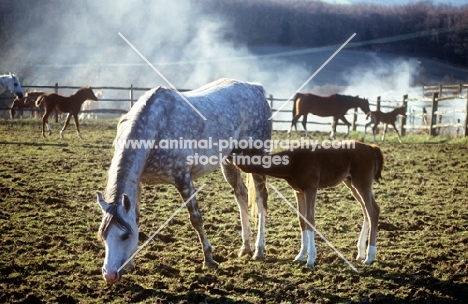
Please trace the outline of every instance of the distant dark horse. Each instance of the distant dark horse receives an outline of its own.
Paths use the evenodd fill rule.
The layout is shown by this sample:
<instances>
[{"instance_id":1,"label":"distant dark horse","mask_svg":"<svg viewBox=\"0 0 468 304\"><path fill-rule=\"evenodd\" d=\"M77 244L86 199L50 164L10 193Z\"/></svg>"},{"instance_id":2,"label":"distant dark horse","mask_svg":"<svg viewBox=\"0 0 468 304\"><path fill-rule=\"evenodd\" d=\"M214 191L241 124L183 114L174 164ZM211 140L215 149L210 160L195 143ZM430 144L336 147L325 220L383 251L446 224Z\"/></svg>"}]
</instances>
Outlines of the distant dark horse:
<instances>
[{"instance_id":1,"label":"distant dark horse","mask_svg":"<svg viewBox=\"0 0 468 304\"><path fill-rule=\"evenodd\" d=\"M310 113L322 117L333 116L332 130L331 137L335 139L336 131L336 127L339 119L341 119L344 123L348 125L348 130L346 136L349 134L350 124L345 117L345 115L350 108L358 107L366 114L370 112L368 100L357 97L335 94L330 96L324 97L307 93L297 93L294 98L293 113L293 117L290 132L291 133L293 126L297 130L296 124L300 117L303 116L302 124L306 132L306 136L309 136L306 128L307 120L307 115Z\"/></svg>"},{"instance_id":2,"label":"distant dark horse","mask_svg":"<svg viewBox=\"0 0 468 304\"><path fill-rule=\"evenodd\" d=\"M90 86L89 86L78 89L76 93L70 96L63 96L55 93L45 94L39 97L36 101L36 107L44 106L45 112L42 118L42 136L44 136L44 129L46 124L50 136L51 132L51 128L48 122L48 118L51 113L56 109L62 113L68 113L65 124L60 132L60 136L63 137L64 132L69 123L71 116L73 116L75 122L75 126L77 130L77 135L82 138L79 128L78 116L77 115L81 108L81 106L85 100L93 100L97 101L98 99L93 92Z\"/></svg>"},{"instance_id":3,"label":"distant dark horse","mask_svg":"<svg viewBox=\"0 0 468 304\"><path fill-rule=\"evenodd\" d=\"M373 133L373 141L376 142L376 134L378 126L380 122L384 123L385 125L381 141L384 142L388 124L392 125L397 134L399 142L402 143L400 135L395 125L396 120L398 115L406 116L406 110L405 106L401 106L396 108L390 112L386 113L379 111L372 111L367 115L371 117L371 121L365 125L364 135L363 133L362 141L364 141L366 134L367 127L374 124L372 129Z\"/></svg>"}]
</instances>

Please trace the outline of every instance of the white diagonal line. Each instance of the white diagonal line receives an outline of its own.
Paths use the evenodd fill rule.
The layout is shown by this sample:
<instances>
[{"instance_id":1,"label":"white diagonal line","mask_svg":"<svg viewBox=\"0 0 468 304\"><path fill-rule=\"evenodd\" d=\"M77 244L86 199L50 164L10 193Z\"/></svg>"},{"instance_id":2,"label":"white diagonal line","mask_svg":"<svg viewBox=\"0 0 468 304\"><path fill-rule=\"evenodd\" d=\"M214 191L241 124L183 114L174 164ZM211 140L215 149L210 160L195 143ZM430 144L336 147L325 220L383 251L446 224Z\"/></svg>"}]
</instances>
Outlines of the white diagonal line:
<instances>
[{"instance_id":1,"label":"white diagonal line","mask_svg":"<svg viewBox=\"0 0 468 304\"><path fill-rule=\"evenodd\" d=\"M342 44L340 48L333 53L322 65L322 66L303 83L303 85L298 88L293 95L276 110L269 119L270 120L275 116L277 115L279 111L283 109L289 101L291 101L298 92L302 90L302 88L308 84L328 63L347 45L356 34L355 32L346 42Z\"/></svg>"},{"instance_id":2,"label":"white diagonal line","mask_svg":"<svg viewBox=\"0 0 468 304\"><path fill-rule=\"evenodd\" d=\"M185 201L168 219L150 236L125 262L117 271L118 272L119 272L137 255L154 237L172 220L174 216L182 210L191 199L195 197L195 195L207 184L203 184L200 188Z\"/></svg>"},{"instance_id":3,"label":"white diagonal line","mask_svg":"<svg viewBox=\"0 0 468 304\"><path fill-rule=\"evenodd\" d=\"M352 269L357 272L359 271L335 248L333 244L326 239L300 212L277 190L277 188L270 184L269 185L286 203L314 230L332 249L336 252L339 257L347 263L350 267Z\"/></svg>"},{"instance_id":4,"label":"white diagonal line","mask_svg":"<svg viewBox=\"0 0 468 304\"><path fill-rule=\"evenodd\" d=\"M135 52L153 69L170 87L179 94L180 97L198 114L203 120L207 120L193 105L185 96L181 94L169 80L161 73L159 71L144 55L139 52L137 48L124 37L124 35L119 32L118 33L118 34Z\"/></svg>"}]
</instances>

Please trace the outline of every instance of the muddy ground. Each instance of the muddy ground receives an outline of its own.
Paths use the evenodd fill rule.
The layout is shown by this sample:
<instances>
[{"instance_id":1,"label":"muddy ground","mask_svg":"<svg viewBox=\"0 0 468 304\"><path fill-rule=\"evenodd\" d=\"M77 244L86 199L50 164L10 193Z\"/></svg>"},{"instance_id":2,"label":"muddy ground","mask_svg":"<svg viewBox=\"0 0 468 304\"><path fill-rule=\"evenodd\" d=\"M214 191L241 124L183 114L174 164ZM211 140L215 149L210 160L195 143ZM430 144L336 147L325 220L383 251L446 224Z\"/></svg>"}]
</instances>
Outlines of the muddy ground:
<instances>
[{"instance_id":1,"label":"muddy ground","mask_svg":"<svg viewBox=\"0 0 468 304\"><path fill-rule=\"evenodd\" d=\"M241 243L238 210L231 190L224 180L219 170L195 182L196 186L207 184L198 196L205 222L205 228L214 250L215 259L220 263L219 270L203 270L201 248L185 210L178 214L135 259L135 269L125 275L117 285L106 285L100 273L105 251L103 245L96 237L102 213L96 203L95 193L104 189L113 152L112 141L115 135L116 120L82 122L83 141L79 140L71 127L62 140L58 136L59 126L54 124L54 135L41 139L39 121L26 120L0 120L0 302L13 303L238 303L410 303L466 303L468 296L468 148L466 141L399 144L392 136L381 147L386 159L382 183L374 187L376 199L381 206L376 261L368 267L355 261L356 244L362 222L361 210L345 186L319 191L317 210L317 228L358 270L354 272L323 240L317 239L318 258L313 270L292 262L300 247L298 220L293 212L271 188L267 221L267 259L260 262L236 256ZM143 187L140 232L148 237L183 203L172 186L160 185ZM293 193L284 181L271 179L271 183L293 203ZM285 133L275 133L273 137L282 138Z\"/></svg>"}]
</instances>

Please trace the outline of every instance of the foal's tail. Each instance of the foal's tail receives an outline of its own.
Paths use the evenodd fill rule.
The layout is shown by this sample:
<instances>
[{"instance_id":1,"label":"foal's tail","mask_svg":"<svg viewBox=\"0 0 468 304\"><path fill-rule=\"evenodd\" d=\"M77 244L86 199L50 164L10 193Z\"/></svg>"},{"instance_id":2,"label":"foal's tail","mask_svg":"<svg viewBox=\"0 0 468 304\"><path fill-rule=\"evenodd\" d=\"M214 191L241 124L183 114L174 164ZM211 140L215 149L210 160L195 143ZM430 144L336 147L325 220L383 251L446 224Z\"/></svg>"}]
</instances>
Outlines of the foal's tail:
<instances>
[{"instance_id":1,"label":"foal's tail","mask_svg":"<svg viewBox=\"0 0 468 304\"><path fill-rule=\"evenodd\" d=\"M40 107L42 102L44 98L43 96L39 96L36 100L35 102L35 106L38 107Z\"/></svg>"},{"instance_id":2,"label":"foal's tail","mask_svg":"<svg viewBox=\"0 0 468 304\"><path fill-rule=\"evenodd\" d=\"M247 176L248 201L248 203L250 207L250 216L254 219L255 223L256 224L257 224L258 214L257 197L257 193L254 180L253 178L253 174L249 173ZM263 209L267 211L267 196L263 198ZM266 186L266 180L264 185L259 185L259 187L267 187ZM267 192L266 188L263 190ZM265 193L261 193L260 195L264 194L265 196Z\"/></svg>"},{"instance_id":3,"label":"foal's tail","mask_svg":"<svg viewBox=\"0 0 468 304\"><path fill-rule=\"evenodd\" d=\"M384 158L382 153L379 147L375 145L372 146L372 147L374 155L375 167L375 171L374 180L378 183L380 184L380 179L382 178L381 174L383 169L384 163Z\"/></svg>"},{"instance_id":4,"label":"foal's tail","mask_svg":"<svg viewBox=\"0 0 468 304\"><path fill-rule=\"evenodd\" d=\"M293 106L292 113L293 119L296 114L297 105L295 104L297 104L297 100L300 96L300 93L296 93L293 99Z\"/></svg>"}]
</instances>

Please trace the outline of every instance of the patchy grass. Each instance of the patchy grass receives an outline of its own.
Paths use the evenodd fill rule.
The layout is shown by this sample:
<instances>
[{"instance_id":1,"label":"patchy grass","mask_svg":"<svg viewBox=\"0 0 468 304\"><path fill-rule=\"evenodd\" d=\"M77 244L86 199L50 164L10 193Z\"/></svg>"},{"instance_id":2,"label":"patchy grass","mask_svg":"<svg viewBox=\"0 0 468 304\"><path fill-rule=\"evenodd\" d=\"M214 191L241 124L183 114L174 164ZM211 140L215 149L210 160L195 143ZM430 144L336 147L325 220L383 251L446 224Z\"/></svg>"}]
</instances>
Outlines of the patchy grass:
<instances>
[{"instance_id":1,"label":"patchy grass","mask_svg":"<svg viewBox=\"0 0 468 304\"><path fill-rule=\"evenodd\" d=\"M381 207L376 260L370 267L353 261L363 215L345 186L319 191L317 210L317 227L359 270L355 273L321 239L317 240L318 257L314 270L292 262L299 249L300 236L297 219L292 210L271 190L267 220L267 260L258 262L236 257L241 241L237 207L231 190L224 180L219 170L195 182L196 185L207 184L198 196L205 222L206 231L213 246L215 259L221 263L218 270L202 270L202 253L197 237L188 220L187 212L181 212L170 223L135 259L136 268L115 285L106 285L100 273L105 249L95 236L101 220L100 208L95 203L95 191L104 189L113 150L112 146L117 120L82 122L83 141L78 140L72 125L63 140L58 137L59 126L54 123L54 135L41 139L39 120L0 120L0 229L2 233L0 257L0 302L115 303L131 302L146 303L170 302L191 303L208 302L246 303L277 302L289 303L430 302L464 302L468 293L468 255L465 250L468 243L468 178L468 144L465 139L449 140L404 138L405 143L401 144L390 134L381 146L386 160L382 184L375 187L376 198ZM180 197L171 185L143 187L140 230L147 235L152 234L181 203ZM269 179L292 202L294 193L283 180ZM274 138L287 138L286 132L275 132ZM313 134L314 138L325 139L327 134ZM353 133L357 139L361 134Z\"/></svg>"}]
</instances>

